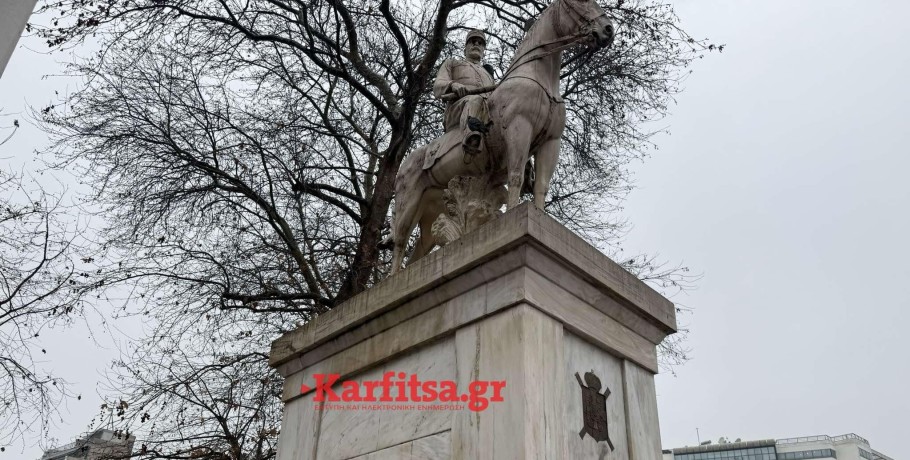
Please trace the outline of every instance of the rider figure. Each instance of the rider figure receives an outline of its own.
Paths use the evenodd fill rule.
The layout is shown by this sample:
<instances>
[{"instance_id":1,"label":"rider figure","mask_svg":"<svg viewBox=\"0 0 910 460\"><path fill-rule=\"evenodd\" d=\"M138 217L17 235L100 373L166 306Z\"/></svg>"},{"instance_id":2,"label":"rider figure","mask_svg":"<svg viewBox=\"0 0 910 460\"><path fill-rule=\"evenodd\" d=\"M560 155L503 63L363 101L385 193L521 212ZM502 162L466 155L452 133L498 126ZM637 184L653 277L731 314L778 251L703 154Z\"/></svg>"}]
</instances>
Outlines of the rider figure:
<instances>
[{"instance_id":1,"label":"rider figure","mask_svg":"<svg viewBox=\"0 0 910 460\"><path fill-rule=\"evenodd\" d=\"M433 89L435 97L440 98L447 94L452 93L458 98L448 102L444 114L444 128L446 133L460 129L463 133L462 145L465 155L475 155L483 149L483 134L486 130L489 119L486 103L486 95L466 95L469 90L493 85L492 67L480 65L487 45L484 31L473 29L467 35L464 51L466 59L450 58L443 63L436 78Z\"/></svg>"}]
</instances>

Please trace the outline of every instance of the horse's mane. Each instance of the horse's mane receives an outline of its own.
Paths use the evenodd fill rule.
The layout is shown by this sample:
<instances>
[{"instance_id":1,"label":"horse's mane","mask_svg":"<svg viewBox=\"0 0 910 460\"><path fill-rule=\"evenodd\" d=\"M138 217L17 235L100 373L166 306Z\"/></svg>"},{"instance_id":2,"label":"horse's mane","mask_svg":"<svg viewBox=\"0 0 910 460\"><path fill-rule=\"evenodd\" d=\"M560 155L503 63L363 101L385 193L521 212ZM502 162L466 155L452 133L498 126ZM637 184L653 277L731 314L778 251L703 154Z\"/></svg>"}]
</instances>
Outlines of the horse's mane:
<instances>
[{"instance_id":1,"label":"horse's mane","mask_svg":"<svg viewBox=\"0 0 910 460\"><path fill-rule=\"evenodd\" d=\"M542 21L547 15L551 13L552 8L561 0L553 0L547 7L538 14L536 18L528 19L531 24L527 29L522 40L513 55L510 65L514 64L516 58L526 53L529 46L529 38L533 35L537 28L541 27Z\"/></svg>"}]
</instances>

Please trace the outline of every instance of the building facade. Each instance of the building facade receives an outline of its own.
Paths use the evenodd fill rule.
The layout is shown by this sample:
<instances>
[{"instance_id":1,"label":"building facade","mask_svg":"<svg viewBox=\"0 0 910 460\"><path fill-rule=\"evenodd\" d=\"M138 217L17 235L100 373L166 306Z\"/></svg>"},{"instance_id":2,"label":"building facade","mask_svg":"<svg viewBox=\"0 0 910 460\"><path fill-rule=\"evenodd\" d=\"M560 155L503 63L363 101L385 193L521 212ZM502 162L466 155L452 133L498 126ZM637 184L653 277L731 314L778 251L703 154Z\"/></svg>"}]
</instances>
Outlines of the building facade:
<instances>
[{"instance_id":1,"label":"building facade","mask_svg":"<svg viewBox=\"0 0 910 460\"><path fill-rule=\"evenodd\" d=\"M132 452L135 437L125 435L106 429L98 429L92 433L67 445L46 451L40 460L101 460L113 458L128 458Z\"/></svg>"},{"instance_id":2,"label":"building facade","mask_svg":"<svg viewBox=\"0 0 910 460\"><path fill-rule=\"evenodd\" d=\"M2 76L7 63L11 56L30 16L36 4L36 0L4 0L0 2L0 76Z\"/></svg>"},{"instance_id":3,"label":"building facade","mask_svg":"<svg viewBox=\"0 0 910 460\"><path fill-rule=\"evenodd\" d=\"M852 433L838 436L823 435L793 438L712 444L708 442L698 446L677 448L663 451L663 460L810 460L814 459L829 460L894 460L875 450L865 438Z\"/></svg>"}]
</instances>

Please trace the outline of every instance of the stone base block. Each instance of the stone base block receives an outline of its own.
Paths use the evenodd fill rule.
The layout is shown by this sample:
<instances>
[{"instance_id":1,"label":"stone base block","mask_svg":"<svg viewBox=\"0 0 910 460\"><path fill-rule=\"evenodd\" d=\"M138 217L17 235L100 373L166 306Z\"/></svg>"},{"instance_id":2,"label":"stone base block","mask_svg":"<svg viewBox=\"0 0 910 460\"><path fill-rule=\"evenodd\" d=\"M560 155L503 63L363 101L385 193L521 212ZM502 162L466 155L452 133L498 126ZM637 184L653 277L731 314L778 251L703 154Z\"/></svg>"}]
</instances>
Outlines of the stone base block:
<instances>
[{"instance_id":1,"label":"stone base block","mask_svg":"<svg viewBox=\"0 0 910 460\"><path fill-rule=\"evenodd\" d=\"M285 405L278 455L280 460L491 459L576 459L659 460L661 452L653 376L657 371L656 345L676 328L673 305L557 222L526 203L422 260L272 344L271 362L286 379L283 397ZM389 388L385 402L383 385ZM343 400L331 401L333 393Z\"/></svg>"}]
</instances>

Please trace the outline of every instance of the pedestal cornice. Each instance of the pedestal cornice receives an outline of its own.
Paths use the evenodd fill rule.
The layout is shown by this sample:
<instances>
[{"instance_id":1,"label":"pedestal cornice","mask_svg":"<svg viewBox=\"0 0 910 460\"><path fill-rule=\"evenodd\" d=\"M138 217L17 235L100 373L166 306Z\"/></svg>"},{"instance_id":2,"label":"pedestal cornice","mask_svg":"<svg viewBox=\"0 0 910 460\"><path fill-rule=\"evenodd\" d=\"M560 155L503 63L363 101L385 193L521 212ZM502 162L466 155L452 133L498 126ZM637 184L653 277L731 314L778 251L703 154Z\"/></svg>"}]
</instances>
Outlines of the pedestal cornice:
<instances>
[{"instance_id":1,"label":"pedestal cornice","mask_svg":"<svg viewBox=\"0 0 910 460\"><path fill-rule=\"evenodd\" d=\"M287 375L358 342L380 333L477 287L524 267L521 277L525 284L513 283L504 289L513 291L501 297L512 304L527 303L564 322L567 316L583 315L574 319L576 329L585 326L584 308L575 306L563 295L556 303L539 300L558 290L566 291L571 297L594 307L655 345L667 335L676 331L675 308L673 304L575 234L529 203L524 203L462 238L420 259L405 269L273 342L269 363ZM656 373L656 361L632 358ZM308 353L310 358L294 364L288 364ZM528 281L539 288L526 288ZM497 310L510 305L495 305Z\"/></svg>"}]
</instances>

